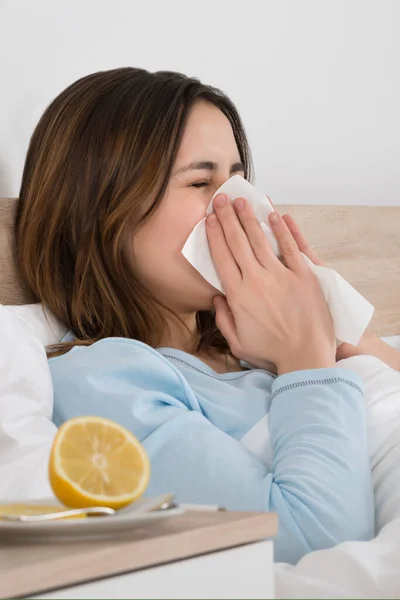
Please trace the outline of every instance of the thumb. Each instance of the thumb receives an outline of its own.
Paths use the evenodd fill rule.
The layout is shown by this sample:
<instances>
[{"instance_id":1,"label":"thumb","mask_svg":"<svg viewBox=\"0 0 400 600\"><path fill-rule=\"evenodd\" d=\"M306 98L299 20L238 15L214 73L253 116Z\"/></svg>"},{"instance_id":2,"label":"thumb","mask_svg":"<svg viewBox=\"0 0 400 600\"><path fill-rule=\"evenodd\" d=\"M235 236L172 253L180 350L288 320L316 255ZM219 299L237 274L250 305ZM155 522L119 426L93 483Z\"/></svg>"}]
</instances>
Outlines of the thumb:
<instances>
[{"instance_id":1,"label":"thumb","mask_svg":"<svg viewBox=\"0 0 400 600\"><path fill-rule=\"evenodd\" d=\"M237 348L237 343L236 328L234 318L232 312L229 307L227 300L222 296L215 296L213 300L214 307L216 312L216 324L218 328L227 341L232 351L232 346Z\"/></svg>"}]
</instances>

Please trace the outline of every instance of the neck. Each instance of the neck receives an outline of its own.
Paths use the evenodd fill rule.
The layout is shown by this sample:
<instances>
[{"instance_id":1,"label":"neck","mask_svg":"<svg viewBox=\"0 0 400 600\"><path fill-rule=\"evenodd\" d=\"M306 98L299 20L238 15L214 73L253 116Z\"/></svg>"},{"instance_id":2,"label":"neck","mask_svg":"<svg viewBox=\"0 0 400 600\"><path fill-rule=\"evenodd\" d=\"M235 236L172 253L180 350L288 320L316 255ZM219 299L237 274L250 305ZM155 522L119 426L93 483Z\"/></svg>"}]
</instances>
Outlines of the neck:
<instances>
[{"instance_id":1,"label":"neck","mask_svg":"<svg viewBox=\"0 0 400 600\"><path fill-rule=\"evenodd\" d=\"M191 353L193 353L199 334L196 321L196 313L190 313L188 314L180 314L179 319L170 315L166 318L167 324L167 330L162 340L161 347L169 347Z\"/></svg>"},{"instance_id":2,"label":"neck","mask_svg":"<svg viewBox=\"0 0 400 600\"><path fill-rule=\"evenodd\" d=\"M196 347L199 335L196 319L196 312L189 314L180 314L178 319L168 315L166 319L168 325L166 334L162 340L161 347L168 347L183 351L197 356L218 373L224 373L244 370L240 365L239 360L225 353L218 352L215 349L209 348L201 352L194 352Z\"/></svg>"}]
</instances>

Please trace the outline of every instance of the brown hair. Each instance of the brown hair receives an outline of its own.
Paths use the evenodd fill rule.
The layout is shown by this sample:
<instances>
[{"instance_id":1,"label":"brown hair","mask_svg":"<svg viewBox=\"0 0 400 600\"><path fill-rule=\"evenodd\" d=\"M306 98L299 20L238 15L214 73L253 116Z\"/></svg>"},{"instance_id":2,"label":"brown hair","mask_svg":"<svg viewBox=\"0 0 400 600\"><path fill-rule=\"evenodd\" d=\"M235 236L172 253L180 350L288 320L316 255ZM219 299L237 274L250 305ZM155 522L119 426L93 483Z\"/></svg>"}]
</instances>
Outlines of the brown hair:
<instances>
[{"instance_id":1,"label":"brown hair","mask_svg":"<svg viewBox=\"0 0 400 600\"><path fill-rule=\"evenodd\" d=\"M17 259L23 281L33 301L40 302L71 330L76 338L75 342L58 344L52 348L52 354L60 354L75 345L89 345L103 338L116 336L137 339L156 348L166 327L161 304L137 279L124 258L123 235L128 223L134 232L156 209L164 195L190 110L197 99L204 99L219 108L230 120L247 180L252 177L252 163L245 132L236 108L224 93L197 80L175 72L151 72L134 68L122 68L91 74L73 83L49 105L32 135L24 168L16 226ZM198 349L209 347L227 349L227 344L218 331L213 311L202 311L197 314L199 333Z\"/></svg>"}]
</instances>

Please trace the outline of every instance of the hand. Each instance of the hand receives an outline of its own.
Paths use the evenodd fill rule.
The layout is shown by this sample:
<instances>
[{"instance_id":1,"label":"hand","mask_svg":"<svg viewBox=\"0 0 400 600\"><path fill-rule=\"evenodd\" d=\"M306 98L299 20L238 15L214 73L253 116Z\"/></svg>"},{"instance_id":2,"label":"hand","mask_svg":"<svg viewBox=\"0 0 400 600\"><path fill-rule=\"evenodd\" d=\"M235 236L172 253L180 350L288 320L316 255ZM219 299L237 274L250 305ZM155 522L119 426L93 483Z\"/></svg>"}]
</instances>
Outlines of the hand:
<instances>
[{"instance_id":1,"label":"hand","mask_svg":"<svg viewBox=\"0 0 400 600\"><path fill-rule=\"evenodd\" d=\"M324 266L324 264L312 248L301 231L298 225L295 220L292 216L288 214L284 214L282 218L285 222L295 241L300 251L308 257L315 265Z\"/></svg>"},{"instance_id":2,"label":"hand","mask_svg":"<svg viewBox=\"0 0 400 600\"><path fill-rule=\"evenodd\" d=\"M374 356L392 368L400 371L400 351L395 349L370 332L366 331L363 335L358 345L356 346L347 343L343 343L337 348L336 357L337 361L355 356L364 355L369 355ZM307 256L315 264L323 266L323 263L312 249L292 216L286 214L282 216L297 244L299 250Z\"/></svg>"},{"instance_id":3,"label":"hand","mask_svg":"<svg viewBox=\"0 0 400 600\"><path fill-rule=\"evenodd\" d=\"M331 317L318 281L301 256L298 246L285 221L275 212L270 215L269 223L280 247L285 264L281 263L274 254L249 204L244 199L236 199L234 206L221 194L214 203L216 214L207 217L207 234L212 256L227 297L218 296L214 298L217 325L229 344L233 355L257 367L264 368L272 362L276 365L279 374L302 369L330 367L335 365L335 341Z\"/></svg>"}]
</instances>

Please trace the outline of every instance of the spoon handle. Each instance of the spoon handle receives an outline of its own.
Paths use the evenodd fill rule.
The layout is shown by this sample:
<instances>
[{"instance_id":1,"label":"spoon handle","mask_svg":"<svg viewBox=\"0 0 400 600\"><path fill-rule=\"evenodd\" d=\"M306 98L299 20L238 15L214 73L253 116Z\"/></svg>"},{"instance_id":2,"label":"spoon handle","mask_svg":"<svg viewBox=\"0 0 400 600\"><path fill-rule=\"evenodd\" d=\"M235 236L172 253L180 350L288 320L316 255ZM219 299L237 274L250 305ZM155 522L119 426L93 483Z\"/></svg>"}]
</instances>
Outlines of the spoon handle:
<instances>
[{"instance_id":1,"label":"spoon handle","mask_svg":"<svg viewBox=\"0 0 400 600\"><path fill-rule=\"evenodd\" d=\"M50 513L46 513L35 515L28 515L18 514L20 515L5 514L0 516L0 519L7 521L20 522L39 522L62 519L70 517L87 516L91 516L96 515L101 516L114 515L116 511L113 509L106 507L86 507L88 508L70 509Z\"/></svg>"}]
</instances>

